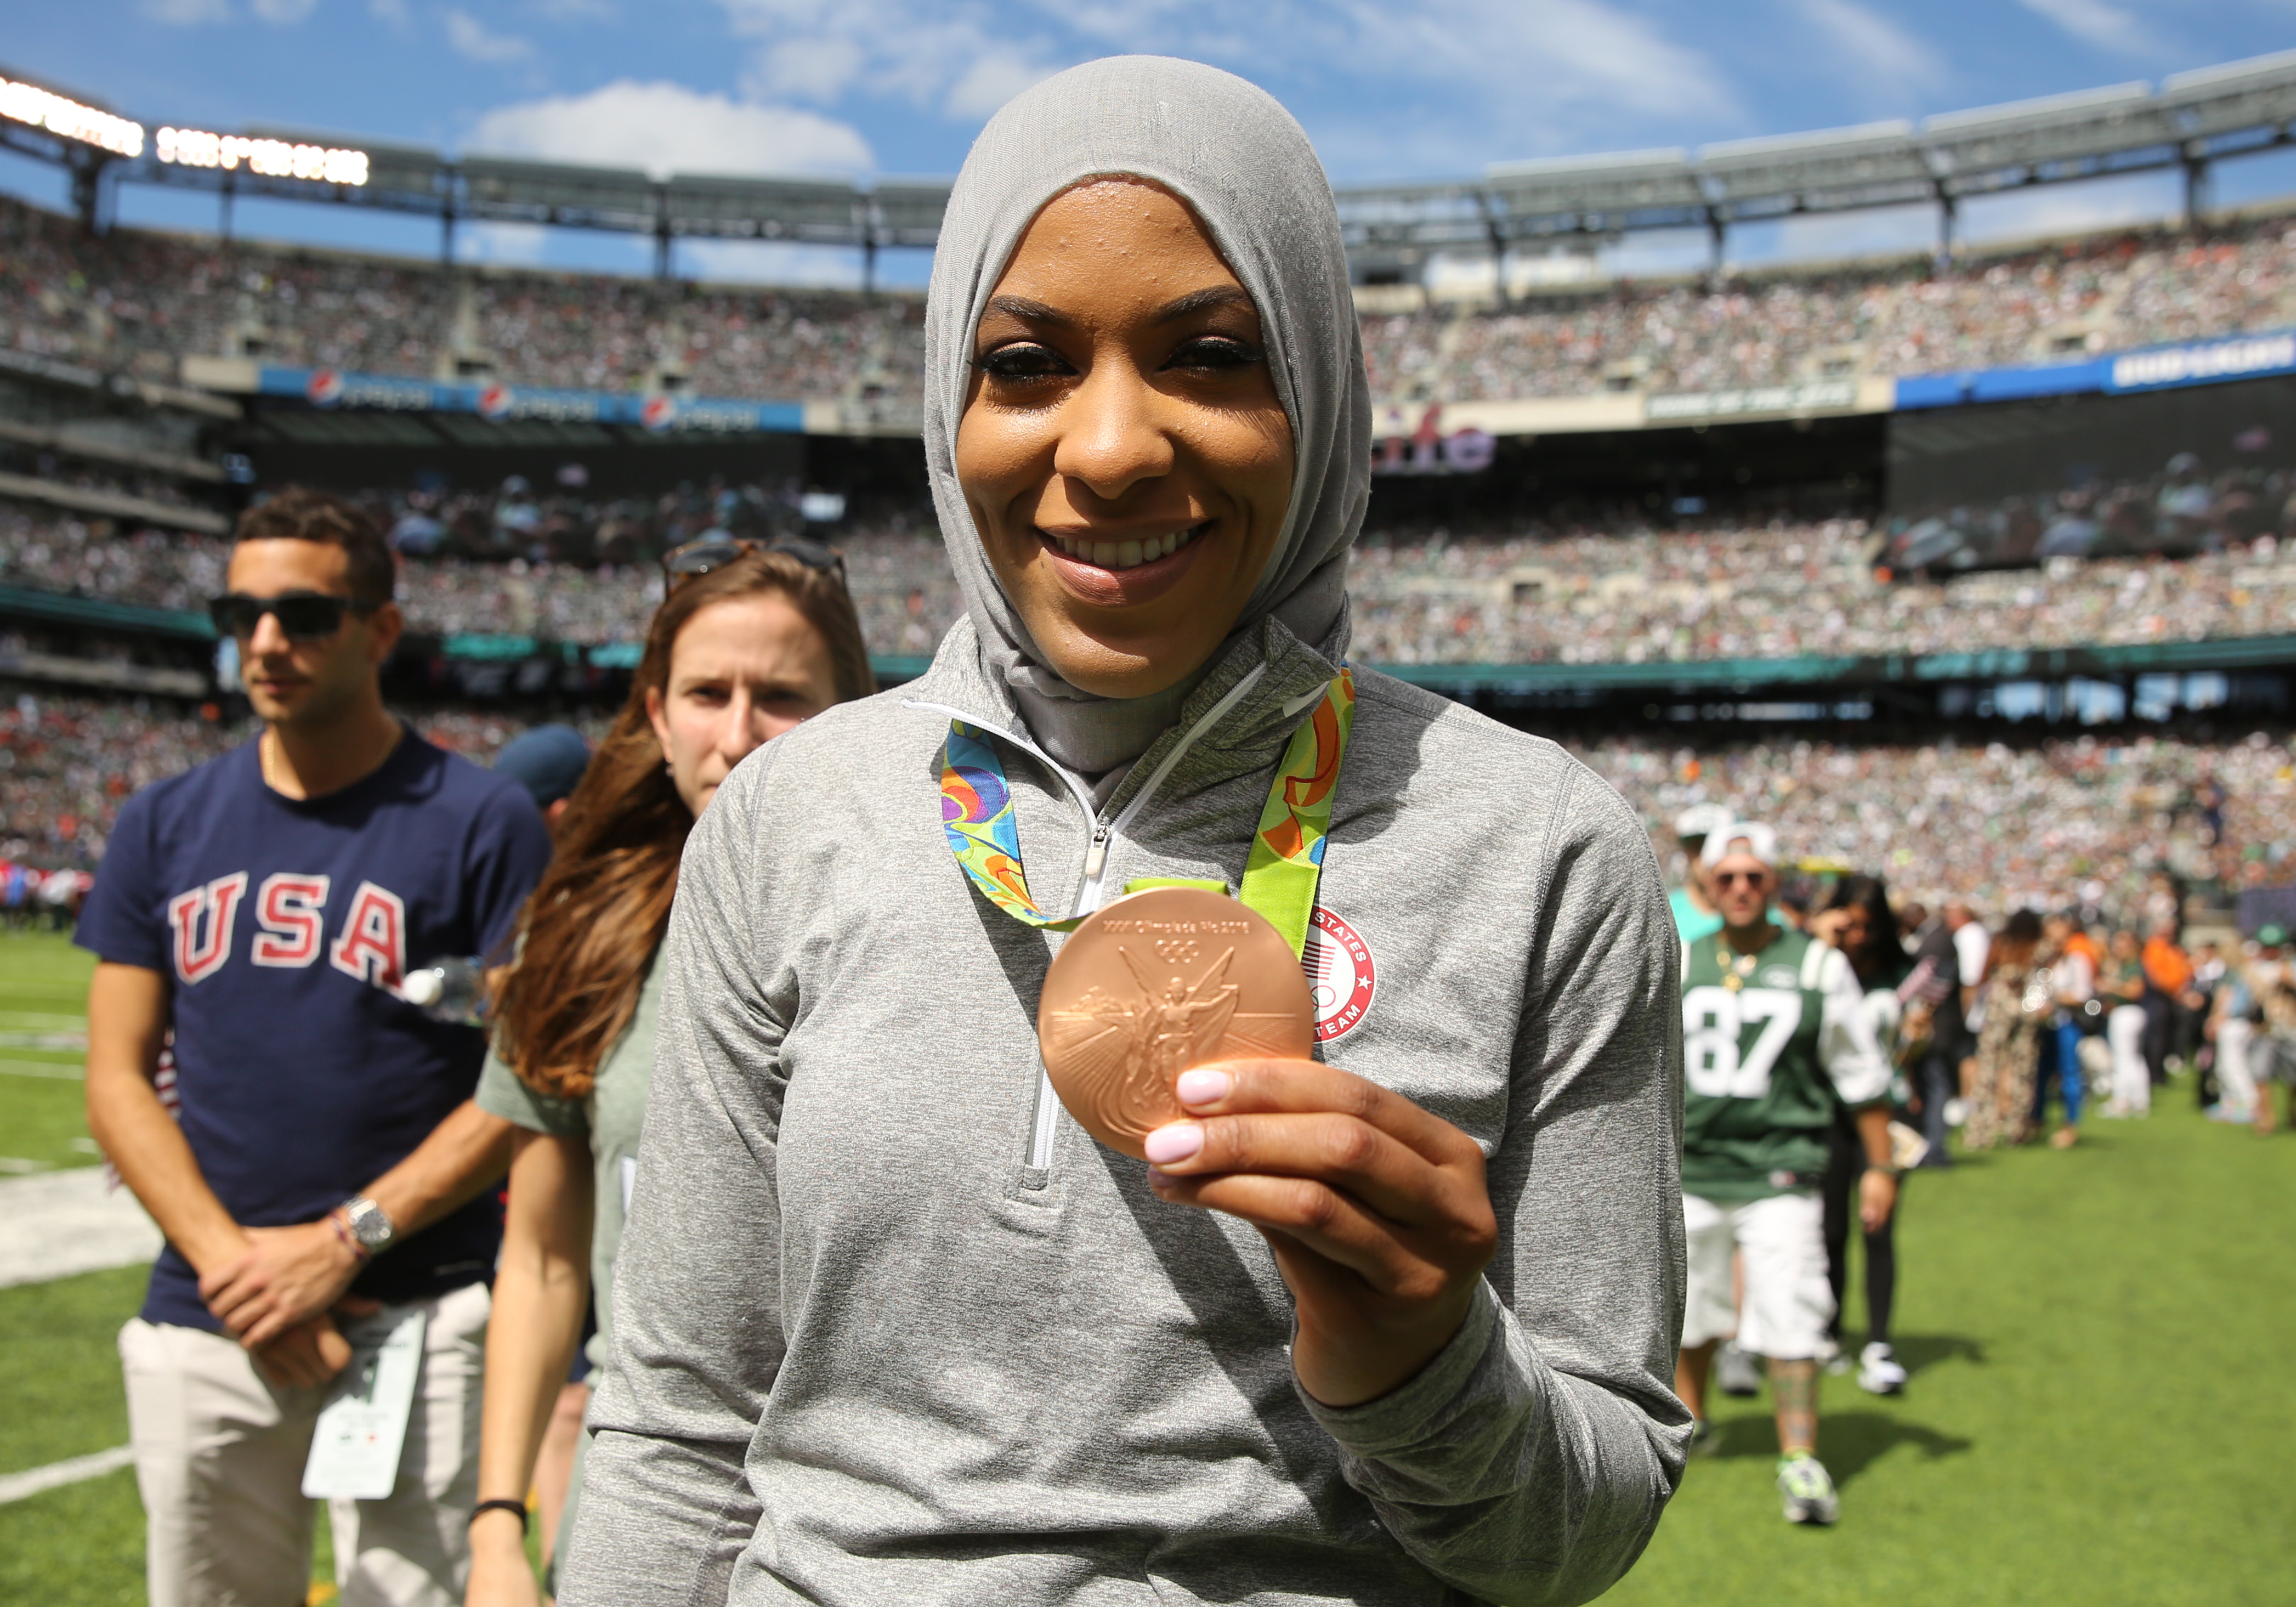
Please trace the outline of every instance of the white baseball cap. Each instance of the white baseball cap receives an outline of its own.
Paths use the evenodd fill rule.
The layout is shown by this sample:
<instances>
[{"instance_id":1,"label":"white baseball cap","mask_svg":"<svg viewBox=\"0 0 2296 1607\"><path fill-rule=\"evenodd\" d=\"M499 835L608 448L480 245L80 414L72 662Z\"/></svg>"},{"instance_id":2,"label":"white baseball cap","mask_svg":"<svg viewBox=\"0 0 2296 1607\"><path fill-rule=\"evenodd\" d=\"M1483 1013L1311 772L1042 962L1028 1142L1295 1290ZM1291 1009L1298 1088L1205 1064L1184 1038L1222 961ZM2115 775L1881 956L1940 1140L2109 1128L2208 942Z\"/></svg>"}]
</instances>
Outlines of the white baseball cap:
<instances>
[{"instance_id":1,"label":"white baseball cap","mask_svg":"<svg viewBox=\"0 0 2296 1607\"><path fill-rule=\"evenodd\" d=\"M1702 865L1710 869L1734 853L1748 853L1766 865L1775 867L1779 859L1777 835L1774 828L1765 824L1748 821L1730 821L1708 835L1700 856Z\"/></svg>"},{"instance_id":2,"label":"white baseball cap","mask_svg":"<svg viewBox=\"0 0 2296 1607\"><path fill-rule=\"evenodd\" d=\"M1728 826L1733 819L1733 812L1727 805L1709 802L1694 805L1683 812L1673 824L1676 835L1680 839L1706 838Z\"/></svg>"}]
</instances>

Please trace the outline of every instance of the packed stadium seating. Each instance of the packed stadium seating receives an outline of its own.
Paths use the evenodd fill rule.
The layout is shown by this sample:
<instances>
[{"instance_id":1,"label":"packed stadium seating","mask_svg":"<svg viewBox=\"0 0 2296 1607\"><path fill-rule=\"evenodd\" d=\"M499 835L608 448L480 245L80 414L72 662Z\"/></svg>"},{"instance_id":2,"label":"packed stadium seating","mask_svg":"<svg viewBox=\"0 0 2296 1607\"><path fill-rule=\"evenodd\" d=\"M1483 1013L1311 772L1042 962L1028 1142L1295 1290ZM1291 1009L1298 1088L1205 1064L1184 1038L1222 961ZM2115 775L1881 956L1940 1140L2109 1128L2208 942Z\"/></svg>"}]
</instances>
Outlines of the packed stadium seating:
<instances>
[{"instance_id":1,"label":"packed stadium seating","mask_svg":"<svg viewBox=\"0 0 2296 1607\"><path fill-rule=\"evenodd\" d=\"M922 361L922 307L914 297L716 288L596 275L440 269L422 264L122 230L86 240L72 221L0 199L0 344L166 381L184 354L258 355L275 362L429 378L481 373L523 384L622 391L660 384L713 396L833 399L868 391L913 402ZM1620 283L1529 294L1500 309L1456 303L1365 317L1364 343L1376 398L1453 401L1578 394L1611 389L1702 389L1862 373L1911 375L2296 322L2296 228L2283 216L2194 229L2120 234L1998 254L1972 251L1943 267L1924 258L1818 269L1779 267L1718 283Z\"/></svg>"},{"instance_id":2,"label":"packed stadium seating","mask_svg":"<svg viewBox=\"0 0 2296 1607\"><path fill-rule=\"evenodd\" d=\"M98 860L118 808L135 790L222 754L253 734L253 726L224 724L212 709L188 715L147 701L25 693L0 707L0 857L37 863L92 865ZM411 722L430 740L485 764L530 721L498 712L447 709L422 711ZM575 721L593 742L603 735L611 713L603 710Z\"/></svg>"},{"instance_id":3,"label":"packed stadium seating","mask_svg":"<svg viewBox=\"0 0 2296 1607\"><path fill-rule=\"evenodd\" d=\"M526 385L622 391L658 385L711 396L835 399L872 385L889 396L914 395L921 368L922 308L914 298L865 298L834 291L704 291L663 282L584 275L452 274L415 262L275 249L124 230L91 241L70 221L0 197L0 345L163 381L176 379L183 355L250 356L277 363L431 379L480 373Z\"/></svg>"},{"instance_id":4,"label":"packed stadium seating","mask_svg":"<svg viewBox=\"0 0 2296 1607\"><path fill-rule=\"evenodd\" d=\"M1614 387L1682 392L1865 374L1902 375L2008 365L2296 322L2296 233L2285 217L2261 217L2213 228L2092 238L1998 256L1972 253L1942 270L1927 258L1824 269L1781 268L1718 284L1620 284L1524 298L1510 309L1483 309L1448 318L1428 313L1366 317L1363 330L1374 395L1383 398L1459 401L1584 394Z\"/></svg>"},{"instance_id":5,"label":"packed stadium seating","mask_svg":"<svg viewBox=\"0 0 2296 1607\"><path fill-rule=\"evenodd\" d=\"M2296 774L2285 739L2259 732L2231 742L2145 738L2116 743L2087 737L2011 747L2005 743L1854 746L1786 739L1753 742L1606 741L1579 750L1588 764L1621 791L1657 832L1693 802L1726 802L1742 817L1775 824L1789 853L1885 873L1907 894L1932 904L1959 895L1994 922L2021 905L2046 910L2077 901L2132 914L2146 907L2157 876L2232 889L2286 882L2296 869Z\"/></svg>"},{"instance_id":6,"label":"packed stadium seating","mask_svg":"<svg viewBox=\"0 0 2296 1607\"><path fill-rule=\"evenodd\" d=\"M1817 522L1471 532L1371 529L1351 565L1357 656L1390 664L1639 662L2151 643L2284 634L2296 620L2296 546L2272 531L2192 558L2052 558L2045 567L1975 571L1934 580L1885 579L1886 537L1860 520ZM603 504L513 489L488 496L369 498L408 539L400 594L414 627L443 635L515 635L586 644L638 640L661 590L652 557L685 537L770 503L768 494L750 488ZM221 540L145 529L123 535L77 516L0 505L0 584L194 611L220 589L226 548ZM929 653L961 608L939 539L918 519L836 531L872 650L901 656Z\"/></svg>"}]
</instances>

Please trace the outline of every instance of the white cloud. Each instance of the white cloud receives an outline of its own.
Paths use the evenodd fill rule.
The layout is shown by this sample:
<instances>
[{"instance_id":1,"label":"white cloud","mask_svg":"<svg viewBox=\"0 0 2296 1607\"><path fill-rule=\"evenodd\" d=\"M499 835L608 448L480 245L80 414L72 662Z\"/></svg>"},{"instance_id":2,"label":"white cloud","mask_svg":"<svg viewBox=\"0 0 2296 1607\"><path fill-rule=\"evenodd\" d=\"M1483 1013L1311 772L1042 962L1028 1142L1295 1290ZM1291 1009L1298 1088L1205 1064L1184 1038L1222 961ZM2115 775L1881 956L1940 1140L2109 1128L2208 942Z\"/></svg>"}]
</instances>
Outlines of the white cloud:
<instances>
[{"instance_id":1,"label":"white cloud","mask_svg":"<svg viewBox=\"0 0 2296 1607\"><path fill-rule=\"evenodd\" d=\"M1887 86L1901 94L1936 88L1948 78L1946 61L1935 49L1891 20L1852 0L1799 0L1803 19L1827 41L1836 57L1871 81ZM2095 0L2070 0L2074 4L2092 4ZM2045 0L2056 4L2064 0Z\"/></svg>"},{"instance_id":2,"label":"white cloud","mask_svg":"<svg viewBox=\"0 0 2296 1607\"><path fill-rule=\"evenodd\" d=\"M168 26L185 27L225 23L232 20L228 0L142 0L139 11L148 19Z\"/></svg>"},{"instance_id":3,"label":"white cloud","mask_svg":"<svg viewBox=\"0 0 2296 1607\"><path fill-rule=\"evenodd\" d=\"M530 0L530 9L554 21L564 23L603 22L612 20L619 13L611 0Z\"/></svg>"},{"instance_id":4,"label":"white cloud","mask_svg":"<svg viewBox=\"0 0 2296 1607\"><path fill-rule=\"evenodd\" d=\"M281 25L294 25L305 20L316 7L317 0L250 0L251 9L256 16L267 22Z\"/></svg>"},{"instance_id":5,"label":"white cloud","mask_svg":"<svg viewBox=\"0 0 2296 1607\"><path fill-rule=\"evenodd\" d=\"M976 118L985 120L1008 101L1052 73L1052 69L1037 64L1020 53L992 53L977 57L948 91L942 105L950 116L961 119Z\"/></svg>"},{"instance_id":6,"label":"white cloud","mask_svg":"<svg viewBox=\"0 0 2296 1607\"><path fill-rule=\"evenodd\" d=\"M1551 124L1562 109L1594 105L1644 116L1735 118L1735 102L1712 64L1657 24L1596 0L1546 0L1532 5L1515 0L1437 0L1414 6L1396 6L1381 0L1349 0L1339 12L1348 24L1344 37L1329 41L1325 60L1362 63L1365 76L1398 76L1469 91L1516 123Z\"/></svg>"},{"instance_id":7,"label":"white cloud","mask_svg":"<svg viewBox=\"0 0 2296 1607\"><path fill-rule=\"evenodd\" d=\"M406 0L369 0L369 12L373 18L401 33L407 31L411 26L412 19Z\"/></svg>"},{"instance_id":8,"label":"white cloud","mask_svg":"<svg viewBox=\"0 0 2296 1607\"><path fill-rule=\"evenodd\" d=\"M980 121L1018 92L1062 66L1115 52L1160 52L1215 62L1275 87L1311 118L1316 96L1349 109L1320 143L1391 154L1425 142L1453 166L1472 147L1473 166L1500 155L1578 142L1585 124L1615 127L1628 139L1633 123L1660 118L1733 125L1743 119L1729 86L1711 61L1669 29L1606 0L1259 0L1247 8L1192 0L720 0L737 35L758 42L745 86L758 97L835 103L850 95L903 99L964 122ZM1418 127L1390 116L1373 127L1361 115L1364 88L1390 102L1398 79L1440 91Z\"/></svg>"},{"instance_id":9,"label":"white cloud","mask_svg":"<svg viewBox=\"0 0 2296 1607\"><path fill-rule=\"evenodd\" d=\"M484 63L504 63L522 60L533 53L532 43L519 37L492 33L477 19L456 8L447 12L445 21L450 47L469 61Z\"/></svg>"},{"instance_id":10,"label":"white cloud","mask_svg":"<svg viewBox=\"0 0 2296 1607\"><path fill-rule=\"evenodd\" d=\"M537 156L603 166L642 167L660 177L673 172L767 175L863 172L873 167L873 155L865 139L851 126L800 109L739 102L672 83L620 80L579 96L556 96L502 107L486 114L473 128L469 148L505 154Z\"/></svg>"},{"instance_id":11,"label":"white cloud","mask_svg":"<svg viewBox=\"0 0 2296 1607\"><path fill-rule=\"evenodd\" d=\"M2107 53L2140 57L2158 55L2165 47L2140 19L2127 10L2101 0L2019 0L2025 8L2050 20L2068 34Z\"/></svg>"}]
</instances>

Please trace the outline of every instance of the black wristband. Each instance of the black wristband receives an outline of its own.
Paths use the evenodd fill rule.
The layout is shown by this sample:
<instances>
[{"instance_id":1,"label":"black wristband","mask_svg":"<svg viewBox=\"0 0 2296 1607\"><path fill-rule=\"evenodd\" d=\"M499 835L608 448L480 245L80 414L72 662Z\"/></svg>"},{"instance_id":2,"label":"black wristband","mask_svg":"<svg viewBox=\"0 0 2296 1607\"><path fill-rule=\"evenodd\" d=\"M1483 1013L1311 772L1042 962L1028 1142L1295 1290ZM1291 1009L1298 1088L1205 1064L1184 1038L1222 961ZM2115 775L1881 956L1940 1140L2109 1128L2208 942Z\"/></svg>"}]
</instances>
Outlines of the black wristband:
<instances>
[{"instance_id":1,"label":"black wristband","mask_svg":"<svg viewBox=\"0 0 2296 1607\"><path fill-rule=\"evenodd\" d=\"M470 1521L474 1523L477 1517L491 1510L513 1512L520 1517L522 1535L529 1529L529 1518L527 1504L522 1500L512 1498L495 1498L477 1503L472 1510Z\"/></svg>"}]
</instances>

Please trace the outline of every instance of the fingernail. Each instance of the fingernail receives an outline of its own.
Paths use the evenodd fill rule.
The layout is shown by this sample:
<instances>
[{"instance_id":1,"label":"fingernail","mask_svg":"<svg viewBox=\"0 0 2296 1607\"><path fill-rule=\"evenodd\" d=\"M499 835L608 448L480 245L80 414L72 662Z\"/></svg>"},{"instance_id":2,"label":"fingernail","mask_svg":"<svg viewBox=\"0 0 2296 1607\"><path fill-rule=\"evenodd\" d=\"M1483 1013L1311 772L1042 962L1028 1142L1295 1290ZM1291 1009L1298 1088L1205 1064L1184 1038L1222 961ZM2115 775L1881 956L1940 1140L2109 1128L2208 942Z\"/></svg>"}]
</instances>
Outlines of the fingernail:
<instances>
[{"instance_id":1,"label":"fingernail","mask_svg":"<svg viewBox=\"0 0 2296 1607\"><path fill-rule=\"evenodd\" d=\"M1201 1127L1194 1123L1185 1122L1172 1124L1158 1129L1147 1136L1144 1146L1147 1160L1159 1166L1189 1159L1198 1153L1202 1145L1203 1134Z\"/></svg>"},{"instance_id":2,"label":"fingernail","mask_svg":"<svg viewBox=\"0 0 2296 1607\"><path fill-rule=\"evenodd\" d=\"M1176 1081L1177 1096L1184 1105L1195 1105L1213 1103L1225 1097L1232 1091L1232 1079L1228 1074L1216 1070L1201 1069L1183 1072Z\"/></svg>"}]
</instances>

